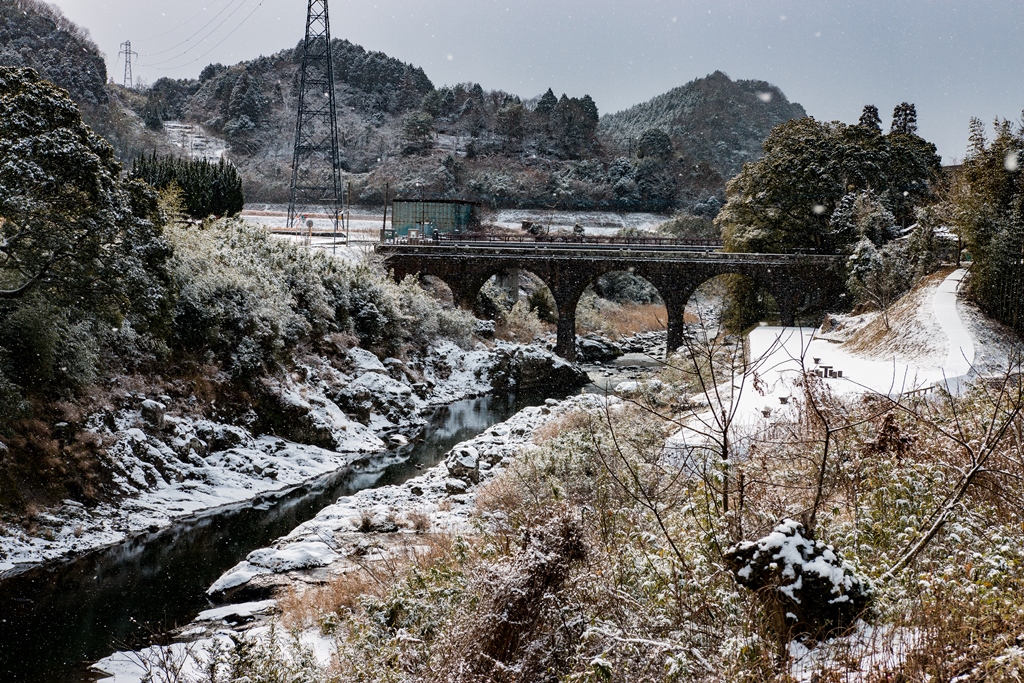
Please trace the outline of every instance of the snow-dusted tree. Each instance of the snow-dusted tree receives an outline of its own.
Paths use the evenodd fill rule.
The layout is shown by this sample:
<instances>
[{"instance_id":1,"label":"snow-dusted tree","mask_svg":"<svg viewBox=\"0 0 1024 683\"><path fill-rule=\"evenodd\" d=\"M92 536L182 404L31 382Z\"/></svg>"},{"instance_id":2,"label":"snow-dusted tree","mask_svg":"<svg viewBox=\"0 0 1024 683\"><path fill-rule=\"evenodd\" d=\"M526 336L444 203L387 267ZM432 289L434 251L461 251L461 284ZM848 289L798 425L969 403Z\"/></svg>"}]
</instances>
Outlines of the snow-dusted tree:
<instances>
[{"instance_id":1,"label":"snow-dusted tree","mask_svg":"<svg viewBox=\"0 0 1024 683\"><path fill-rule=\"evenodd\" d=\"M418 149L425 145L428 142L433 131L433 119L428 113L421 111L410 113L404 120L402 129L403 137L409 145Z\"/></svg>"},{"instance_id":2,"label":"snow-dusted tree","mask_svg":"<svg viewBox=\"0 0 1024 683\"><path fill-rule=\"evenodd\" d=\"M126 319L135 331L160 333L168 325L172 301L166 264L170 249L162 235L155 192L139 180L121 180L121 169L110 146L81 121L78 109L67 93L41 78L33 69L0 68L0 374L14 379L22 388L57 391L93 380L98 357L99 330L123 326Z\"/></svg>"},{"instance_id":3,"label":"snow-dusted tree","mask_svg":"<svg viewBox=\"0 0 1024 683\"><path fill-rule=\"evenodd\" d=\"M904 102L895 107L894 109L890 132L899 134L912 135L916 134L917 130L917 117L915 104Z\"/></svg>"},{"instance_id":4,"label":"snow-dusted tree","mask_svg":"<svg viewBox=\"0 0 1024 683\"><path fill-rule=\"evenodd\" d=\"M497 112L495 118L496 132L504 138L513 147L517 147L522 142L525 132L526 111L521 103L514 102L502 107Z\"/></svg>"},{"instance_id":5,"label":"snow-dusted tree","mask_svg":"<svg viewBox=\"0 0 1024 683\"><path fill-rule=\"evenodd\" d=\"M953 182L944 207L952 224L959 233L973 261L969 286L970 294L986 312L1020 329L1022 324L1020 304L1024 291L1024 177L1019 160L1024 153L1024 129L1005 120L995 121L995 137L991 142L987 141L983 124L978 119L972 119L968 155Z\"/></svg>"},{"instance_id":6,"label":"snow-dusted tree","mask_svg":"<svg viewBox=\"0 0 1024 683\"><path fill-rule=\"evenodd\" d=\"M881 133L881 121L878 109L874 104L869 104L864 106L858 125L876 132Z\"/></svg>"},{"instance_id":7,"label":"snow-dusted tree","mask_svg":"<svg viewBox=\"0 0 1024 683\"><path fill-rule=\"evenodd\" d=\"M549 115L558 104L558 99L550 87L539 100L535 108L536 113L544 115Z\"/></svg>"},{"instance_id":8,"label":"snow-dusted tree","mask_svg":"<svg viewBox=\"0 0 1024 683\"><path fill-rule=\"evenodd\" d=\"M885 327L889 328L888 310L892 303L909 288L912 282L913 271L908 262L905 247L893 242L879 249L866 237L862 237L855 247L849 259L849 271L848 288L858 302L870 304L881 311Z\"/></svg>"},{"instance_id":9,"label":"snow-dusted tree","mask_svg":"<svg viewBox=\"0 0 1024 683\"><path fill-rule=\"evenodd\" d=\"M0 68L0 278L0 299L18 299L33 290L41 290L52 304L68 303L80 307L102 307L115 317L130 310L161 308L162 287L152 280L154 271L160 271L168 252L156 220L156 195L139 181L121 181L121 165L115 160L112 148L83 124L76 106L65 92L39 77L35 70Z\"/></svg>"},{"instance_id":10,"label":"snow-dusted tree","mask_svg":"<svg viewBox=\"0 0 1024 683\"><path fill-rule=\"evenodd\" d=\"M639 158L651 158L664 160L671 156L673 149L673 144L670 137L663 130L656 128L652 128L645 131L640 137L637 142L636 156Z\"/></svg>"},{"instance_id":11,"label":"snow-dusted tree","mask_svg":"<svg viewBox=\"0 0 1024 683\"><path fill-rule=\"evenodd\" d=\"M877 246L882 246L898 235L893 215L870 190L844 195L830 218L829 225L833 238L838 242L848 242L852 239L867 238Z\"/></svg>"},{"instance_id":12,"label":"snow-dusted tree","mask_svg":"<svg viewBox=\"0 0 1024 683\"><path fill-rule=\"evenodd\" d=\"M728 248L734 251L785 252L810 248L827 253L845 249L856 234L843 235L832 232L829 219L845 195L852 191L872 190L900 224L912 219L914 206L930 197L932 181L938 172L941 163L934 146L915 135L881 135L876 131L860 126L850 126L837 122L820 122L811 117L786 122L776 127L764 143L765 156L745 167L727 186L727 203L716 219Z\"/></svg>"}]
</instances>

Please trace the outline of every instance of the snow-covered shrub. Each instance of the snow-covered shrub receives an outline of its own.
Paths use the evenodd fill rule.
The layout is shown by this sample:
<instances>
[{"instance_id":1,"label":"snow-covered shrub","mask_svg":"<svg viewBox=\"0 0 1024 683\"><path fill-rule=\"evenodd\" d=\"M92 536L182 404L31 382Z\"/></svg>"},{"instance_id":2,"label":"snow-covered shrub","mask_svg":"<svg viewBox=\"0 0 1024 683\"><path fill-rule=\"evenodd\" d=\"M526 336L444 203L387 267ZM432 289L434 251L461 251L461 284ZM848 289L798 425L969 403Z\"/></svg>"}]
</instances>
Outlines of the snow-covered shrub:
<instances>
[{"instance_id":1,"label":"snow-covered shrub","mask_svg":"<svg viewBox=\"0 0 1024 683\"><path fill-rule=\"evenodd\" d=\"M756 592L767 608L772 625L780 635L806 633L817 636L852 625L870 606L873 596L873 589L868 579L856 571L851 564L842 560L828 544L811 539L802 523L788 519L779 523L771 533L756 541L745 541L734 546L725 553L725 558L738 583Z\"/></svg>"},{"instance_id":2,"label":"snow-covered shrub","mask_svg":"<svg viewBox=\"0 0 1024 683\"><path fill-rule=\"evenodd\" d=\"M417 278L407 276L398 287L398 296L399 306L404 318L405 337L408 342L423 348L439 336L451 339L464 348L468 348L475 326L475 318L469 312L456 308L445 308L422 288Z\"/></svg>"},{"instance_id":3,"label":"snow-covered shrub","mask_svg":"<svg viewBox=\"0 0 1024 683\"><path fill-rule=\"evenodd\" d=\"M7 316L0 328L0 348L4 349L0 357L8 367L7 374L21 386L34 389L46 388L59 391L89 384L96 378L99 358L99 344L92 319L75 319L75 312L58 308L38 296L30 296Z\"/></svg>"},{"instance_id":4,"label":"snow-covered shrub","mask_svg":"<svg viewBox=\"0 0 1024 683\"><path fill-rule=\"evenodd\" d=\"M395 351L402 333L402 315L394 284L381 278L370 277L369 269L363 268L350 283L350 315L354 331L364 348L379 348L389 355Z\"/></svg>"},{"instance_id":5,"label":"snow-covered shrub","mask_svg":"<svg viewBox=\"0 0 1024 683\"><path fill-rule=\"evenodd\" d=\"M473 330L472 315L458 310L446 310L410 279L400 285L393 282L381 269L371 264L349 267L321 252L314 252L274 237L263 228L238 221L218 221L201 230L175 228L168 231L176 252L171 265L178 288L172 338L178 348L189 352L210 352L238 377L252 376L272 364L300 342L320 343L327 334L354 332L364 347L377 349L389 355L397 353L405 343L423 347L441 335L467 346Z\"/></svg>"}]
</instances>

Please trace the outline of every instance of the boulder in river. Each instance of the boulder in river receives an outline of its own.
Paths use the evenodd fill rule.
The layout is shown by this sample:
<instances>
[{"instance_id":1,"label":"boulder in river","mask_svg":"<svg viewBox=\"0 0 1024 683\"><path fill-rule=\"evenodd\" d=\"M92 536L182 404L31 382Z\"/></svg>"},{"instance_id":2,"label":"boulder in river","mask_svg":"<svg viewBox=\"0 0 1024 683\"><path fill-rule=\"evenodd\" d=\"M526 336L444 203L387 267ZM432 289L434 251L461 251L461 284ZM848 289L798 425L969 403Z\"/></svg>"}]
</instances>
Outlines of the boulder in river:
<instances>
[{"instance_id":1,"label":"boulder in river","mask_svg":"<svg viewBox=\"0 0 1024 683\"><path fill-rule=\"evenodd\" d=\"M590 381L588 375L576 365L568 362L544 349L535 346L501 343L494 348L494 361L490 368L490 377L493 388L497 391L524 390L543 390L554 393L568 391L586 385Z\"/></svg>"},{"instance_id":2,"label":"boulder in river","mask_svg":"<svg viewBox=\"0 0 1024 683\"><path fill-rule=\"evenodd\" d=\"M611 340L596 334L590 334L583 336L577 336L576 341L577 357L579 361L584 363L605 362L616 359L624 354L623 349Z\"/></svg>"}]
</instances>

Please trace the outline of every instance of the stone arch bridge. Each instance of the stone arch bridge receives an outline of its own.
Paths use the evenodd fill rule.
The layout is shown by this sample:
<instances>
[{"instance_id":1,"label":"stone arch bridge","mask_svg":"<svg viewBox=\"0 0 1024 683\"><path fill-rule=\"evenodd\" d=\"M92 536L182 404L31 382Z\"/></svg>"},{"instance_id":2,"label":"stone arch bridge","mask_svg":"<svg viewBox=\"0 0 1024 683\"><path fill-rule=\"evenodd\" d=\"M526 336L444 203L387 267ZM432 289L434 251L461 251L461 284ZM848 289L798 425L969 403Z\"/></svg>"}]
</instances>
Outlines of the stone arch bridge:
<instances>
[{"instance_id":1,"label":"stone arch bridge","mask_svg":"<svg viewBox=\"0 0 1024 683\"><path fill-rule=\"evenodd\" d=\"M538 276L549 288L556 303L558 316L556 353L569 360L575 360L575 318L578 301L586 288L606 272L625 271L646 279L657 289L667 309L667 349L672 350L683 344L684 327L683 316L687 300L701 284L719 275L734 274L746 276L772 294L778 304L783 325L792 325L796 309L807 300L823 302L843 291L843 256L746 254L644 245L609 245L540 243L443 242L414 244L379 244L375 250L384 257L386 266L399 281L408 275L430 275L449 285L458 306L472 307L481 288L492 277L514 269L527 270Z\"/></svg>"}]
</instances>

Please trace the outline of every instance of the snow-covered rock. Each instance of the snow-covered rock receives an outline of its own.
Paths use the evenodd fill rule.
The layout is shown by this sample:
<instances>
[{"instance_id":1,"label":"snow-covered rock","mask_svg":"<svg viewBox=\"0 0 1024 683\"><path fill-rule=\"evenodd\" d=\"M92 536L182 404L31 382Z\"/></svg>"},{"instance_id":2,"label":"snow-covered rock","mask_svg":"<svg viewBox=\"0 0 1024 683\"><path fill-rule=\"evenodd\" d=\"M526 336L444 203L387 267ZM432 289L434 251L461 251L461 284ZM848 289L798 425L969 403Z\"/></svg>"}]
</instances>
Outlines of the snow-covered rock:
<instances>
[{"instance_id":1,"label":"snow-covered rock","mask_svg":"<svg viewBox=\"0 0 1024 683\"><path fill-rule=\"evenodd\" d=\"M583 370L548 351L540 347L506 343L498 343L494 350L495 359L490 368L490 377L492 385L498 390L519 390L544 389L550 392L567 391L589 383L589 378Z\"/></svg>"},{"instance_id":2,"label":"snow-covered rock","mask_svg":"<svg viewBox=\"0 0 1024 683\"><path fill-rule=\"evenodd\" d=\"M577 336L576 341L577 359L583 363L606 362L617 358L623 355L623 348L606 338L596 334L589 334L584 336Z\"/></svg>"},{"instance_id":3,"label":"snow-covered rock","mask_svg":"<svg viewBox=\"0 0 1024 683\"><path fill-rule=\"evenodd\" d=\"M367 372L374 372L382 374L387 374L387 369L383 363L371 352L357 347L353 347L347 351L350 362L358 375Z\"/></svg>"},{"instance_id":4,"label":"snow-covered rock","mask_svg":"<svg viewBox=\"0 0 1024 683\"><path fill-rule=\"evenodd\" d=\"M446 460L446 465L450 475L455 478L474 484L479 483L480 475L479 453L472 445L462 445L453 449Z\"/></svg>"},{"instance_id":5,"label":"snow-covered rock","mask_svg":"<svg viewBox=\"0 0 1024 683\"><path fill-rule=\"evenodd\" d=\"M161 429L164 427L166 406L164 404L154 400L144 400L141 405L141 413L143 418L148 424L156 429Z\"/></svg>"}]
</instances>

